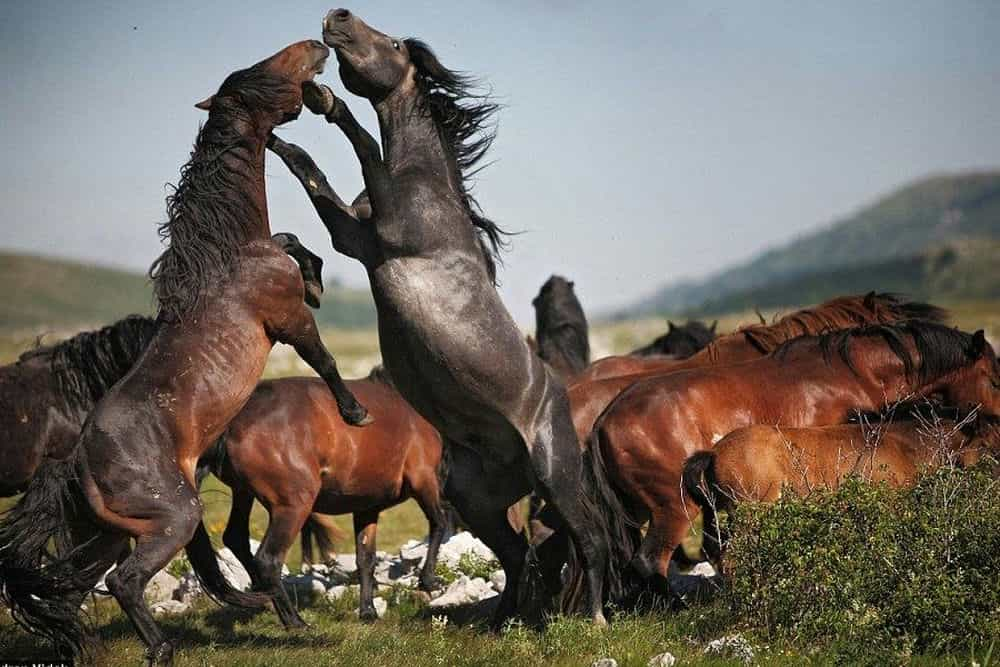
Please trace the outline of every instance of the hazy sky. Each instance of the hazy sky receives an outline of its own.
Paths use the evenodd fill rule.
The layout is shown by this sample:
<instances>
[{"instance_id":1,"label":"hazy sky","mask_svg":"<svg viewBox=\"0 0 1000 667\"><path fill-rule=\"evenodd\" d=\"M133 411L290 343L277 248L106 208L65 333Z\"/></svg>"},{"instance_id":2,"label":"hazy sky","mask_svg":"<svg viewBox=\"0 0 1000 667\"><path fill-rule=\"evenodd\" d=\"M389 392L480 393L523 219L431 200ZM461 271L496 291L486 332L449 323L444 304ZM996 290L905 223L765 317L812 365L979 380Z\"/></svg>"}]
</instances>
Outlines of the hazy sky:
<instances>
[{"instance_id":1,"label":"hazy sky","mask_svg":"<svg viewBox=\"0 0 1000 667\"><path fill-rule=\"evenodd\" d=\"M707 273L846 214L901 183L928 173L1000 165L1000 3L951 1L839 2L420 2L363 2L349 7L382 32L427 40L446 65L483 76L504 104L491 167L481 174L476 192L486 212L517 236L501 273L504 298L520 321L530 320L530 299L552 271L572 277L588 311L630 301L666 281ZM3 96L0 245L145 270L161 248L154 227L164 216L165 182L175 182L204 115L191 105L213 92L229 72L249 65L298 39L318 36L328 2L184 1L161 2L6 2L0 30ZM272 228L295 233L326 258L329 272L356 286L368 284L360 267L335 253L299 186L276 160L270 160L268 183ZM306 113L280 133L310 150L344 198L351 199L361 187L360 169L337 129ZM349 104L369 128L376 128L368 102L346 95ZM335 66L323 78L342 94Z\"/></svg>"}]
</instances>

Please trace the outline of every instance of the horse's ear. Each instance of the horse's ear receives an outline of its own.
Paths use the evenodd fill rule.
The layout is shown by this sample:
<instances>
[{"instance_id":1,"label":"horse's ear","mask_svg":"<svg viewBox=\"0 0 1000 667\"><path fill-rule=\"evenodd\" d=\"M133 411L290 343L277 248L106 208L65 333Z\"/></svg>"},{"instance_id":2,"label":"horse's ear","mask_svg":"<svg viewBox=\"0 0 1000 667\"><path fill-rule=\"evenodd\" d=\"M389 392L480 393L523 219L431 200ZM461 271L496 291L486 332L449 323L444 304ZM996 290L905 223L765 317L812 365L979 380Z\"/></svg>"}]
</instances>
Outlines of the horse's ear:
<instances>
[{"instance_id":1,"label":"horse's ear","mask_svg":"<svg viewBox=\"0 0 1000 667\"><path fill-rule=\"evenodd\" d=\"M713 322L709 328L709 332L715 333L717 328L718 323L717 319L713 321Z\"/></svg>"},{"instance_id":2,"label":"horse's ear","mask_svg":"<svg viewBox=\"0 0 1000 667\"><path fill-rule=\"evenodd\" d=\"M875 306L875 302L876 292L871 290L864 298L863 305L869 310L874 310Z\"/></svg>"},{"instance_id":3,"label":"horse's ear","mask_svg":"<svg viewBox=\"0 0 1000 667\"><path fill-rule=\"evenodd\" d=\"M532 306L537 308L539 304L540 298L540 296L537 296L533 298L531 302Z\"/></svg>"},{"instance_id":4,"label":"horse's ear","mask_svg":"<svg viewBox=\"0 0 1000 667\"><path fill-rule=\"evenodd\" d=\"M568 285L570 289L573 289L575 285L575 282L573 281L568 281Z\"/></svg>"},{"instance_id":5,"label":"horse's ear","mask_svg":"<svg viewBox=\"0 0 1000 667\"><path fill-rule=\"evenodd\" d=\"M970 356L974 359L982 358L985 354L988 347L988 343L986 340L984 330L980 329L973 334L970 349Z\"/></svg>"},{"instance_id":6,"label":"horse's ear","mask_svg":"<svg viewBox=\"0 0 1000 667\"><path fill-rule=\"evenodd\" d=\"M193 105L198 109L206 111L210 111L215 95L212 95L204 100Z\"/></svg>"},{"instance_id":7,"label":"horse's ear","mask_svg":"<svg viewBox=\"0 0 1000 667\"><path fill-rule=\"evenodd\" d=\"M673 322L670 320L668 320L668 332L672 332L675 330L675 326Z\"/></svg>"}]
</instances>

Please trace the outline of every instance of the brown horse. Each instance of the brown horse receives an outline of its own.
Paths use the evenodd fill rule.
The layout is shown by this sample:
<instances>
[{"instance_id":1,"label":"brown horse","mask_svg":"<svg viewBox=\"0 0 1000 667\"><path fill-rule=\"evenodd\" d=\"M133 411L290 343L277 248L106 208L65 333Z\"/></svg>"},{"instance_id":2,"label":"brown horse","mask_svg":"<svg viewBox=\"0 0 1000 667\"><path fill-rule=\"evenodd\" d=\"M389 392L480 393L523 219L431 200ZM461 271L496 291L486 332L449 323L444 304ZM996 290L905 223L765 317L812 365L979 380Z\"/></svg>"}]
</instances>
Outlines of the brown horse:
<instances>
[{"instance_id":1,"label":"brown horse","mask_svg":"<svg viewBox=\"0 0 1000 667\"><path fill-rule=\"evenodd\" d=\"M312 510L328 514L353 513L361 597L360 616L364 621L377 618L373 602L376 532L379 512L414 497L430 523L430 542L419 580L422 591L434 588L436 558L446 524L441 500L442 446L440 435L402 399L392 386L378 379L347 381L348 386L374 416L376 422L365 428L351 427L344 422L324 382L313 378L291 378L262 382L217 444L211 465L213 473L232 488L232 510L222 539L249 571L256 590L268 593L285 627L300 627L305 625L281 584L281 568L288 550ZM267 509L271 520L255 557L249 549L250 510L255 498Z\"/></svg>"},{"instance_id":2,"label":"brown horse","mask_svg":"<svg viewBox=\"0 0 1000 667\"><path fill-rule=\"evenodd\" d=\"M930 304L902 301L897 295L872 293L865 295L839 297L815 307L794 312L769 325L757 324L745 327L717 339L695 355L685 360L672 360L661 357L609 357L594 363L571 383L568 389L575 431L581 442L585 442L599 416L621 392L640 379L688 369L737 363L757 359L773 351L782 344L798 336L813 335L868 324L888 324L909 319L940 321L947 319L947 312Z\"/></svg>"},{"instance_id":3,"label":"brown horse","mask_svg":"<svg viewBox=\"0 0 1000 667\"><path fill-rule=\"evenodd\" d=\"M7 497L22 493L40 465L65 459L73 452L86 417L106 392L128 372L144 351L156 333L157 325L154 319L138 315L131 315L98 330L83 332L57 344L31 349L21 354L17 362L0 368L0 430L5 436L0 442L0 496ZM306 288L306 301L318 308L318 295L322 292L321 259L313 254L292 234L276 234L273 238L300 266Z\"/></svg>"},{"instance_id":4,"label":"brown horse","mask_svg":"<svg viewBox=\"0 0 1000 667\"><path fill-rule=\"evenodd\" d=\"M108 393L87 419L76 453L65 462L49 466L34 477L24 497L0 524L0 580L2 596L21 625L54 641L62 649L79 652L87 634L78 612L83 596L134 537L135 549L106 579L108 587L145 642L150 663L171 664L174 650L154 621L142 595L148 580L188 543L188 556L213 577L205 586L227 601L253 606L267 603L267 595L241 593L225 583L200 520L202 509L195 482L196 462L251 397L274 341L288 342L326 381L348 423L364 423L367 413L346 388L305 304L301 270L270 237L264 182L265 142L276 125L297 117L302 107L302 85L321 71L330 51L320 42L302 41L249 68L229 75L215 95L197 106L210 110L175 192L168 198L168 219L160 229L170 244L150 271L159 305L159 330L135 366ZM48 545L54 537L81 545L68 559L49 560Z\"/></svg>"},{"instance_id":5,"label":"brown horse","mask_svg":"<svg viewBox=\"0 0 1000 667\"><path fill-rule=\"evenodd\" d=\"M576 378L576 383L626 375L647 374L753 360L771 352L784 342L803 335L817 335L835 330L876 323L886 324L906 319L919 319L944 322L948 314L941 309L927 304L902 301L898 295L871 292L866 295L853 295L834 298L815 307L798 310L770 324L763 322L745 326L732 333L718 338L685 361L661 356L639 357L629 355L606 357L595 362Z\"/></svg>"},{"instance_id":6,"label":"brown horse","mask_svg":"<svg viewBox=\"0 0 1000 667\"><path fill-rule=\"evenodd\" d=\"M972 335L930 322L908 321L890 325L876 325L792 340L767 357L731 366L697 369L641 380L622 393L599 419L591 437L590 450L601 456L611 477L630 508L635 525L649 517L650 526L631 562L636 571L659 587L665 585L669 557L684 536L698 508L682 491L683 462L696 452L707 450L734 429L757 424L797 427L831 425L845 422L853 410L874 410L912 395L941 394L946 404L964 407L981 405L984 414L1000 414L1000 366L982 331Z\"/></svg>"},{"instance_id":7,"label":"brown horse","mask_svg":"<svg viewBox=\"0 0 1000 667\"><path fill-rule=\"evenodd\" d=\"M17 362L0 368L0 432L3 436L0 440L0 496L11 496L24 491L38 468L48 462L63 460L73 452L87 415L110 388L128 372L155 334L157 326L151 318L132 315L99 330L80 333L55 345L36 348L23 353Z\"/></svg>"},{"instance_id":8,"label":"brown horse","mask_svg":"<svg viewBox=\"0 0 1000 667\"><path fill-rule=\"evenodd\" d=\"M774 502L787 490L801 496L820 488L837 488L847 477L854 476L899 487L911 484L921 470L944 465L970 466L978 463L984 454L1000 455L1000 428L994 418L980 417L963 422L923 419L895 423L851 424L810 428L782 428L777 426L759 425L737 429L718 442L712 450L695 453L684 464L683 477L686 494L699 506L704 519L706 551L719 567L725 544L716 516L719 511L725 511L742 502Z\"/></svg>"}]
</instances>

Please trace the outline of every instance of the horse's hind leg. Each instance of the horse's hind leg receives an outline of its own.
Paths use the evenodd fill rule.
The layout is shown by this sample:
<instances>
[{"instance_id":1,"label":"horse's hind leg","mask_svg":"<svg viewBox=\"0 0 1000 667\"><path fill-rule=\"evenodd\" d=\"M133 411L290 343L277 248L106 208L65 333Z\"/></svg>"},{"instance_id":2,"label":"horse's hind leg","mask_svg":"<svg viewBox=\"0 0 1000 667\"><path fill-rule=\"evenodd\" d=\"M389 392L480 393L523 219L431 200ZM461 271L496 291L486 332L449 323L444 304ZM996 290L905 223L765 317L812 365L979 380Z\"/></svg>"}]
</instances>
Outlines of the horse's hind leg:
<instances>
[{"instance_id":1,"label":"horse's hind leg","mask_svg":"<svg viewBox=\"0 0 1000 667\"><path fill-rule=\"evenodd\" d=\"M259 590L261 580L256 561L250 547L250 533L249 529L251 514L254 498L250 490L241 484L231 484L232 494L231 510L223 536L223 544L230 549L249 574L252 583L255 590Z\"/></svg>"},{"instance_id":2,"label":"horse's hind leg","mask_svg":"<svg viewBox=\"0 0 1000 667\"><path fill-rule=\"evenodd\" d=\"M135 549L106 579L108 588L130 620L147 646L147 660L150 665L171 665L173 656L173 648L155 622L143 596L146 585L156 572L163 568L191 539L201 519L201 505L195 489L177 472L177 482L165 485L170 491L163 500L157 500L145 494L130 499L135 501L133 511L137 516L141 511L146 527L141 535L137 535ZM118 500L124 503L124 498L120 495Z\"/></svg>"},{"instance_id":3,"label":"horse's hind leg","mask_svg":"<svg viewBox=\"0 0 1000 667\"><path fill-rule=\"evenodd\" d=\"M373 602L375 582L374 576L378 511L356 512L353 516L353 520L356 543L356 554L360 585L359 618L365 622L377 621L378 615Z\"/></svg>"},{"instance_id":4,"label":"horse's hind leg","mask_svg":"<svg viewBox=\"0 0 1000 667\"><path fill-rule=\"evenodd\" d=\"M603 593L608 554L607 538L596 524L593 510L588 512L581 494L593 493L592 489L583 489L583 471L580 450L569 416L567 399L563 396L561 401L557 396L549 400L551 430L540 429L531 450L531 460L537 481L537 486L546 501L553 504L561 517L570 537L576 545L588 586L590 615L595 624L607 625L603 610Z\"/></svg>"},{"instance_id":5,"label":"horse's hind leg","mask_svg":"<svg viewBox=\"0 0 1000 667\"><path fill-rule=\"evenodd\" d=\"M506 585L491 623L493 630L499 630L506 620L514 616L518 609L520 580L524 570L528 546L525 536L513 530L507 518L507 511L510 505L528 493L530 484L523 468L519 465L506 470L485 470L478 455L463 447L448 443L452 450L452 462L445 488L445 496L453 505L472 533L492 550L500 562L506 576Z\"/></svg>"},{"instance_id":6,"label":"horse's hind leg","mask_svg":"<svg viewBox=\"0 0 1000 667\"><path fill-rule=\"evenodd\" d=\"M306 627L306 624L291 601L281 582L281 569L288 551L311 510L312 502L306 502L295 505L272 506L270 510L270 519L266 534L255 556L256 568L260 577L260 590L270 595L280 619L286 628Z\"/></svg>"},{"instance_id":7,"label":"horse's hind leg","mask_svg":"<svg viewBox=\"0 0 1000 667\"><path fill-rule=\"evenodd\" d=\"M304 573L307 569L311 570L314 563L313 554L313 522L308 517L302 527L300 533L301 555L301 568Z\"/></svg>"},{"instance_id":8,"label":"horse's hind leg","mask_svg":"<svg viewBox=\"0 0 1000 667\"><path fill-rule=\"evenodd\" d=\"M448 518L441 502L440 492L436 478L432 484L428 484L428 488L423 488L415 491L415 497L429 523L429 535L428 546L424 562L421 568L419 579L419 589L425 592L429 592L437 588L439 582L435 573L439 550L449 523Z\"/></svg>"}]
</instances>

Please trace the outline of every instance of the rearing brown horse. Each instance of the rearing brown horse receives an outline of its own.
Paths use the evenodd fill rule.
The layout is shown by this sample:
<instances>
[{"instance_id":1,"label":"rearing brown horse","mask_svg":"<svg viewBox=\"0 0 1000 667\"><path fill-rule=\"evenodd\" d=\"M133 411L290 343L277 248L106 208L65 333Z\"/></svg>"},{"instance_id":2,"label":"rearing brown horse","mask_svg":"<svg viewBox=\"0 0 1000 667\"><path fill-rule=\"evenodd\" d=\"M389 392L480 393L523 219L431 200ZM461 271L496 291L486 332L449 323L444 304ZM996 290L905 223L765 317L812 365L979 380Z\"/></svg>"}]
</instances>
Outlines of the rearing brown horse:
<instances>
[{"instance_id":1,"label":"rearing brown horse","mask_svg":"<svg viewBox=\"0 0 1000 667\"><path fill-rule=\"evenodd\" d=\"M201 521L202 508L195 483L196 462L251 396L275 340L290 343L327 383L348 423L365 423L366 412L345 386L305 304L301 270L270 237L264 182L265 143L274 127L299 115L302 105L302 85L321 71L330 51L321 42L302 41L255 65L230 75L215 95L197 106L210 111L176 189L168 201L168 219L160 229L170 244L150 270L160 308L158 332L132 370L106 395L87 420L75 456L36 475L23 498L0 525L0 580L3 598L20 624L71 651L78 651L87 635L78 613L83 596L134 537L135 549L106 579L108 587L148 647L148 660L158 665L172 662L173 650L142 599L147 581L190 541L189 558L203 559L206 572L219 569ZM46 553L49 540L68 533L79 546L69 559L52 560ZM224 600L255 605L266 602L265 596L228 590ZM208 588L225 588L212 581Z\"/></svg>"},{"instance_id":2,"label":"rearing brown horse","mask_svg":"<svg viewBox=\"0 0 1000 667\"><path fill-rule=\"evenodd\" d=\"M981 330L973 335L930 322L908 321L891 325L876 325L792 340L767 357L746 363L678 372L638 382L622 393L597 421L589 447L603 457L611 478L631 506L636 523L649 516L650 526L631 564L645 578L660 575L657 583L664 584L671 553L680 542L699 508L682 491L682 469L688 456L707 449L735 429L756 424L802 427L842 424L854 410L876 410L910 396L941 395L945 403L966 409L979 405L986 415L1000 415L1000 372L995 355Z\"/></svg>"}]
</instances>

